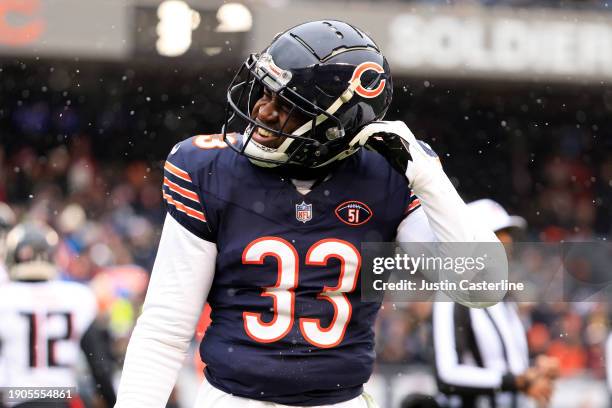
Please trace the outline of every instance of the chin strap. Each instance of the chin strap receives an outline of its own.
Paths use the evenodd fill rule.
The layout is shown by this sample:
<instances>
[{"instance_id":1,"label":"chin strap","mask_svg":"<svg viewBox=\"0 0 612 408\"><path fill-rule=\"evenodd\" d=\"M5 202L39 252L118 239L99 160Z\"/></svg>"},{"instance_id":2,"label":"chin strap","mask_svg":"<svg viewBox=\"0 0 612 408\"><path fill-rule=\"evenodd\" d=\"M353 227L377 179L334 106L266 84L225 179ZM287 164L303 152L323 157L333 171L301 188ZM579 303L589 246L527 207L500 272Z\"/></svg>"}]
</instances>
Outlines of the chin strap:
<instances>
[{"instance_id":1,"label":"chin strap","mask_svg":"<svg viewBox=\"0 0 612 408\"><path fill-rule=\"evenodd\" d=\"M342 160L357 152L360 148L364 146L368 140L370 136L370 132L366 129L362 129L354 136L348 144L346 149L336 155L324 163L317 167L325 166L332 162Z\"/></svg>"}]
</instances>

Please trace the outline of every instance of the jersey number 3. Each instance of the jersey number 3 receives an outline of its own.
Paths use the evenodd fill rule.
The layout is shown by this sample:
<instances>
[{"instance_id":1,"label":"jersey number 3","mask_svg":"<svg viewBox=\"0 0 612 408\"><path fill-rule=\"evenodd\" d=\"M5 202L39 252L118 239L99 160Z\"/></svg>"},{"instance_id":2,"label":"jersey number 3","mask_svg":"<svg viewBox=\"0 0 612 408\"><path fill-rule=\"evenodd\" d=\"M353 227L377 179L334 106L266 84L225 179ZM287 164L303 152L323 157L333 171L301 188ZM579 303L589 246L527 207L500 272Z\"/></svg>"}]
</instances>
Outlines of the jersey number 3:
<instances>
[{"instance_id":1,"label":"jersey number 3","mask_svg":"<svg viewBox=\"0 0 612 408\"><path fill-rule=\"evenodd\" d=\"M250 243L243 252L242 259L243 264L262 265L266 257L275 257L277 262L278 278L274 286L264 288L262 295L273 299L273 319L268 322L263 322L261 313L243 312L244 325L247 335L256 341L266 343L278 341L289 333L295 320L295 290L298 284L299 260L296 248L285 240L277 237L262 237ZM352 313L352 307L346 295L355 290L361 265L361 255L351 243L336 239L323 239L313 244L307 253L305 263L309 265L326 266L330 258L337 258L341 263L338 284L333 287L325 286L316 298L332 303L334 310L334 316L328 327L322 327L320 319L299 318L299 326L302 334L308 342L318 347L325 348L335 347L342 341Z\"/></svg>"}]
</instances>

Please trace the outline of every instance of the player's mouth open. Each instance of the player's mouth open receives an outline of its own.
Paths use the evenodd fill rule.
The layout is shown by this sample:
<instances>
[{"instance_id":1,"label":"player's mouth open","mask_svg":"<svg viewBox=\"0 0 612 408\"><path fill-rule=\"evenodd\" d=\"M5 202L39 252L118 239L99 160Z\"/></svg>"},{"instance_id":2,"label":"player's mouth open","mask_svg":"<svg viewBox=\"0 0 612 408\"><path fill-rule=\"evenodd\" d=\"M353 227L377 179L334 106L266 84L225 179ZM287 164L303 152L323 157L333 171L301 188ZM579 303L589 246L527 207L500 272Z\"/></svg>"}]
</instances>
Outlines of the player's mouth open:
<instances>
[{"instance_id":1,"label":"player's mouth open","mask_svg":"<svg viewBox=\"0 0 612 408\"><path fill-rule=\"evenodd\" d=\"M262 128L258 127L252 132L252 139L256 142L267 147L272 148L276 148L280 146L284 139L284 137L280 137L272 132Z\"/></svg>"}]
</instances>

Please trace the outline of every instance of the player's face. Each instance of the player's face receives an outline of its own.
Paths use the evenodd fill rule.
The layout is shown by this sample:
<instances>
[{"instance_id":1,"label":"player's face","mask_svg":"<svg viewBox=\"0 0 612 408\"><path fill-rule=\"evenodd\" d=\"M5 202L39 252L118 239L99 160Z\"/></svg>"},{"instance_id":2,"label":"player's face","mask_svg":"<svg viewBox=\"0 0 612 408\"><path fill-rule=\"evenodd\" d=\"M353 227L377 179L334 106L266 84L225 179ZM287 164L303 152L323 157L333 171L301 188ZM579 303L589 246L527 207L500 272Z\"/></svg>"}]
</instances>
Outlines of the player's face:
<instances>
[{"instance_id":1,"label":"player's face","mask_svg":"<svg viewBox=\"0 0 612 408\"><path fill-rule=\"evenodd\" d=\"M264 89L264 93L261 97L254 105L251 113L251 117L263 123L272 129L281 130L285 133L291 133L297 129L305 123L307 119L303 116L291 111L291 107L275 94L267 89ZM286 137L279 137L261 128L257 128L253 131L252 138L253 140L267 147L276 148L281 145Z\"/></svg>"}]
</instances>

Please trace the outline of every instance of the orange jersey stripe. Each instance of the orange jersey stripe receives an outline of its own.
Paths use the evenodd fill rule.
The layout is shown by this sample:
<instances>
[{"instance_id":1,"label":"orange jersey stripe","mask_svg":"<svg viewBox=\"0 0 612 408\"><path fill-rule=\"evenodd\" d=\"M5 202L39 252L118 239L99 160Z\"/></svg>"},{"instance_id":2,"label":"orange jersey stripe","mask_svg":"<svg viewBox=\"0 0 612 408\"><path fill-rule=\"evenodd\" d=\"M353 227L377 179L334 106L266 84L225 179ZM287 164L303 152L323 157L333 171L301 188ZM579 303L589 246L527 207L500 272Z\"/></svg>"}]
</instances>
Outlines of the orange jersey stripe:
<instances>
[{"instance_id":1,"label":"orange jersey stripe","mask_svg":"<svg viewBox=\"0 0 612 408\"><path fill-rule=\"evenodd\" d=\"M166 160L164 167L165 171L166 170L175 176L189 182L192 182L192 180L187 172L184 171L167 161Z\"/></svg>"},{"instance_id":2,"label":"orange jersey stripe","mask_svg":"<svg viewBox=\"0 0 612 408\"><path fill-rule=\"evenodd\" d=\"M406 211L410 211L414 209L418 206L420 205L420 201L417 197L417 199L413 200L409 205Z\"/></svg>"},{"instance_id":3,"label":"orange jersey stripe","mask_svg":"<svg viewBox=\"0 0 612 408\"><path fill-rule=\"evenodd\" d=\"M193 218L195 218L206 223L206 219L203 212L197 211L189 207L188 207L181 203L174 200L170 195L163 193L163 197L169 204L174 205L176 209L184 213Z\"/></svg>"},{"instance_id":4,"label":"orange jersey stripe","mask_svg":"<svg viewBox=\"0 0 612 408\"><path fill-rule=\"evenodd\" d=\"M176 184L170 181L168 178L164 177L164 182L163 184L167 186L170 190L179 194L195 202L200 203L199 199L196 193L190 190L183 188Z\"/></svg>"}]
</instances>

